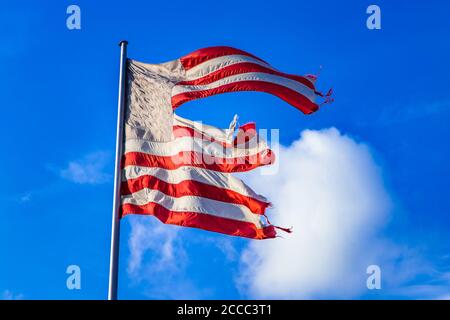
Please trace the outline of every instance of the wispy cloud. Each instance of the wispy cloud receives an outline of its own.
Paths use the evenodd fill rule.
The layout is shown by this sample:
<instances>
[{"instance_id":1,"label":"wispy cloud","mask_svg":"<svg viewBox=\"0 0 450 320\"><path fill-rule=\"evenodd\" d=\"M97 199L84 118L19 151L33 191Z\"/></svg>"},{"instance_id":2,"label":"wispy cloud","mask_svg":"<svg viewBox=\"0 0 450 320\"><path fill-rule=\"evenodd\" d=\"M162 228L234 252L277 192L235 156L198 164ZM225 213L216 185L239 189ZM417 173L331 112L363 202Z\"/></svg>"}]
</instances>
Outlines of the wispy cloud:
<instances>
[{"instance_id":1,"label":"wispy cloud","mask_svg":"<svg viewBox=\"0 0 450 320\"><path fill-rule=\"evenodd\" d=\"M80 184L100 184L108 182L111 178L111 174L104 172L105 168L110 160L110 153L102 151L98 151L93 153L88 154L80 159L74 160L69 162L66 168L61 169L59 173L62 178L75 183Z\"/></svg>"},{"instance_id":2,"label":"wispy cloud","mask_svg":"<svg viewBox=\"0 0 450 320\"><path fill-rule=\"evenodd\" d=\"M239 257L239 253L233 244L232 240L228 238L205 238L207 242L212 242L224 255L227 260L227 261L231 262L236 261Z\"/></svg>"},{"instance_id":3,"label":"wispy cloud","mask_svg":"<svg viewBox=\"0 0 450 320\"><path fill-rule=\"evenodd\" d=\"M143 294L150 298L167 299L196 299L202 297L202 291L187 277L185 273L188 261L188 257L180 240L178 237L179 227L165 225L152 217L131 216L126 219L130 222L131 228L131 233L128 242L130 253L127 270L133 285L143 285Z\"/></svg>"},{"instance_id":4,"label":"wispy cloud","mask_svg":"<svg viewBox=\"0 0 450 320\"><path fill-rule=\"evenodd\" d=\"M18 294L14 293L9 290L4 290L2 293L1 298L2 296L2 300L20 300L24 299L24 295L22 294Z\"/></svg>"},{"instance_id":5,"label":"wispy cloud","mask_svg":"<svg viewBox=\"0 0 450 320\"><path fill-rule=\"evenodd\" d=\"M75 160L69 161L65 167L58 166L53 164L47 164L46 169L64 180L79 184L83 184L96 185L106 183L110 181L112 177L111 173L106 171L112 160L110 152L104 151L97 151L95 152L89 153ZM54 196L54 194L64 192L68 185L59 179L56 181L47 181L34 189L30 189L18 194L9 197L4 200L10 201L24 205L31 203L38 198Z\"/></svg>"},{"instance_id":6,"label":"wispy cloud","mask_svg":"<svg viewBox=\"0 0 450 320\"><path fill-rule=\"evenodd\" d=\"M142 276L141 270L151 262L152 268L155 272L159 272L163 270L169 272L176 272L183 267L185 260L185 254L181 244L176 241L178 229L175 227L166 226L160 223L153 218L147 217L131 217L130 221L131 229L131 234L128 243L130 251L130 257L128 263L128 273L138 279ZM151 261L143 261L144 255L149 251L154 251Z\"/></svg>"},{"instance_id":7,"label":"wispy cloud","mask_svg":"<svg viewBox=\"0 0 450 320\"><path fill-rule=\"evenodd\" d=\"M440 101L427 101L419 102L415 101L399 102L391 106L382 108L379 116L378 123L385 125L393 125L416 120L423 119L433 116L442 114L450 111L450 101L446 100Z\"/></svg>"},{"instance_id":8,"label":"wispy cloud","mask_svg":"<svg viewBox=\"0 0 450 320\"><path fill-rule=\"evenodd\" d=\"M30 201L31 199L31 192L28 192L26 193L21 196L20 197L20 202L25 203Z\"/></svg>"}]
</instances>

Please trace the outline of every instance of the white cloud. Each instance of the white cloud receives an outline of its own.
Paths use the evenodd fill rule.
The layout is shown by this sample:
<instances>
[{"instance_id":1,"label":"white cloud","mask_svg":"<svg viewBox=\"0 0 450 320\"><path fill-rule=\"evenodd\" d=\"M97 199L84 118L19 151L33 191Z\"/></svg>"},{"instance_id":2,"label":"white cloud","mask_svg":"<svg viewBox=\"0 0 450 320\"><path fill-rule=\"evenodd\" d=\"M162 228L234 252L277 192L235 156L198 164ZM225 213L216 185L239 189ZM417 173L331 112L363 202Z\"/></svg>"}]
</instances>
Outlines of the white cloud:
<instances>
[{"instance_id":1,"label":"white cloud","mask_svg":"<svg viewBox=\"0 0 450 320\"><path fill-rule=\"evenodd\" d=\"M110 180L111 176L110 174L103 172L110 158L109 153L102 151L98 151L87 155L81 159L74 161L69 162L67 167L59 171L61 177L72 182L80 184L99 184L107 182Z\"/></svg>"},{"instance_id":2,"label":"white cloud","mask_svg":"<svg viewBox=\"0 0 450 320\"><path fill-rule=\"evenodd\" d=\"M320 131L303 131L301 138L288 147L280 147L279 162L279 172L275 175L264 176L254 172L245 179L250 185L254 185L257 192L266 195L274 203L274 208L270 214L274 223L284 226L293 226L293 233L278 239L252 242L241 256L241 275L238 281L241 291L254 298L344 298L357 296L366 290L366 267L371 264L382 264L378 248L377 233L387 220L391 204L390 199L384 187L381 172L373 159L369 148L332 128Z\"/></svg>"}]
</instances>

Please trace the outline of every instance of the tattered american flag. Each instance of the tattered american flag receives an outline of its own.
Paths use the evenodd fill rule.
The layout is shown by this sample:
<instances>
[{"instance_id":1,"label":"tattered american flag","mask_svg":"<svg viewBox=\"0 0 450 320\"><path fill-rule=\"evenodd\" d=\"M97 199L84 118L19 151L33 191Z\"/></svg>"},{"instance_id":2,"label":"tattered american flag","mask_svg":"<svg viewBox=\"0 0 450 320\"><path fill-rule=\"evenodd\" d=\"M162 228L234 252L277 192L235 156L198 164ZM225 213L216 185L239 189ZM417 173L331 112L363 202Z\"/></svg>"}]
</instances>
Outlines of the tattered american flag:
<instances>
[{"instance_id":1,"label":"tattered american flag","mask_svg":"<svg viewBox=\"0 0 450 320\"><path fill-rule=\"evenodd\" d=\"M147 64L128 59L127 70L127 105L125 118L124 148L122 161L121 216L132 214L153 215L164 223L197 228L232 235L257 239L272 238L276 236L276 227L269 222L265 213L270 204L266 198L256 193L242 181L231 174L238 172L245 172L261 166L273 163L275 157L266 142L257 134L255 123L248 123L236 129L236 117L227 131L179 117L173 111L183 103L221 93L237 91L262 91L278 96L306 114L316 111L319 106L315 101L318 96L325 103L331 100L329 91L325 96L315 89L315 76L297 76L279 72L262 60L244 51L228 47L211 47L198 50L179 59L161 64Z\"/></svg>"}]
</instances>

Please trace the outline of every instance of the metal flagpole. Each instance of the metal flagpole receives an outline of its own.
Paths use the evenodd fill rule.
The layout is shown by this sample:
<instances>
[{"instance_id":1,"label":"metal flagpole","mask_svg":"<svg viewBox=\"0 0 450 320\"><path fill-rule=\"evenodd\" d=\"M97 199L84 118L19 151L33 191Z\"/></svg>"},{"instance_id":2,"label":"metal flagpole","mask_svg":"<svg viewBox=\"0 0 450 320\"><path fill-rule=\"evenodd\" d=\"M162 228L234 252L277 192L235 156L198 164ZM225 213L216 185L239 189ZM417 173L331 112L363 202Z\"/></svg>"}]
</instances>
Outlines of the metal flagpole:
<instances>
[{"instance_id":1,"label":"metal flagpole","mask_svg":"<svg viewBox=\"0 0 450 320\"><path fill-rule=\"evenodd\" d=\"M116 141L115 174L114 177L114 193L112 215L111 243L110 256L109 284L108 291L108 300L117 300L118 272L119 241L120 235L120 216L119 218L120 200L121 168L120 167L123 145L123 125L124 119L126 78L127 52L127 41L122 41L119 43L120 49L120 67L119 80L118 103L118 111Z\"/></svg>"}]
</instances>

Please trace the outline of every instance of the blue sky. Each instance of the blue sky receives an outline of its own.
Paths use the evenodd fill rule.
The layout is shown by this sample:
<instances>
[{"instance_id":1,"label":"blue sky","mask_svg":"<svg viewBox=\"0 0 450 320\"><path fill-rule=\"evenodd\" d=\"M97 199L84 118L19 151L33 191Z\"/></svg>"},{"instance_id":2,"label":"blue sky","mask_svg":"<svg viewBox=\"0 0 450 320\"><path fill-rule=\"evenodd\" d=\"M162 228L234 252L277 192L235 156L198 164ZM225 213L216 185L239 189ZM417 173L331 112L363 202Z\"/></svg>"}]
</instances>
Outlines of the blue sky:
<instances>
[{"instance_id":1,"label":"blue sky","mask_svg":"<svg viewBox=\"0 0 450 320\"><path fill-rule=\"evenodd\" d=\"M341 294L340 287L361 276L348 271L338 282L309 290L308 298L438 298L450 293L450 172L449 125L450 114L449 79L450 33L449 2L377 1L382 13L382 30L368 30L366 8L372 1L273 1L234 1L218 2L140 1L59 1L27 1L2 3L0 13L0 65L3 121L0 130L3 145L0 161L3 172L0 187L0 292L5 298L46 299L104 299L107 288L119 49L117 45L122 38L129 41L129 58L155 63L172 60L199 48L215 45L228 45L251 52L285 72L301 74L316 72L324 66L317 85L322 89L335 88L335 102L311 116L305 116L277 98L261 93L247 92L217 96L183 105L178 112L181 116L226 128L236 112L243 121L255 120L260 128L280 128L280 143L287 148L295 141L308 145L307 137L299 138L303 130L310 129L316 139L345 140L358 159L368 157L379 173L376 184L389 199L390 206L382 223L366 230L378 232L370 243L393 251L386 263L382 289L374 291L350 288ZM248 240L154 223L152 218L127 217L122 223L120 266L120 297L128 299L169 298L253 298L260 284L242 284L242 278L250 269L242 259L247 250L266 250ZM82 274L82 290L66 289L66 266L79 264ZM81 30L67 30L66 9L72 3L81 7ZM140 245L141 260L133 262L132 240L149 242ZM304 286L300 286L283 297L303 297ZM361 184L372 183L363 168ZM171 250L169 254L158 247L158 241ZM332 127L340 132L317 131ZM323 239L334 240L324 230ZM343 249L354 250L351 243ZM302 233L300 224L295 231Z\"/></svg>"}]
</instances>

